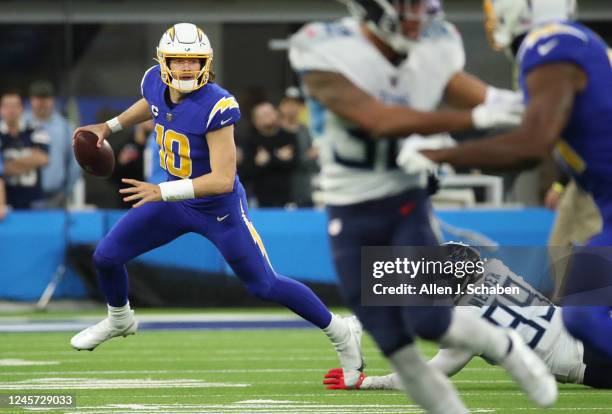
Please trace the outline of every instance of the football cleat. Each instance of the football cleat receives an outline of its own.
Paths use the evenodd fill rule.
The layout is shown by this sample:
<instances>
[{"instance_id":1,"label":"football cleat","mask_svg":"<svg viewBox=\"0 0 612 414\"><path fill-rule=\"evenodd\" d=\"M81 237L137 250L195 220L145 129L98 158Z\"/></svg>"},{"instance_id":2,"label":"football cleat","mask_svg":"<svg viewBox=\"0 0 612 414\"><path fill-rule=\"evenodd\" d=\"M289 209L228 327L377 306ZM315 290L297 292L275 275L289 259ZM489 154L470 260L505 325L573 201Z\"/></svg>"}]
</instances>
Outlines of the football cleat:
<instances>
[{"instance_id":1,"label":"football cleat","mask_svg":"<svg viewBox=\"0 0 612 414\"><path fill-rule=\"evenodd\" d=\"M519 384L523 390L531 400L541 407L549 407L553 406L557 398L558 391L556 381L545 364L524 342L520 336L516 331L509 331L508 334L512 348L504 360L500 363Z\"/></svg>"},{"instance_id":2,"label":"football cleat","mask_svg":"<svg viewBox=\"0 0 612 414\"><path fill-rule=\"evenodd\" d=\"M358 381L351 387L347 386L344 381L344 374L342 368L333 368L328 371L324 378L323 383L327 389L336 390L343 390L360 389L361 385L366 377L361 371Z\"/></svg>"},{"instance_id":3,"label":"football cleat","mask_svg":"<svg viewBox=\"0 0 612 414\"><path fill-rule=\"evenodd\" d=\"M72 338L70 342L72 347L77 350L87 350L92 351L100 344L112 338L120 336L126 337L126 336L135 334L138 327L138 323L134 316L134 311L131 309L131 318L125 327L119 327L113 326L108 318L106 318L100 322L83 330L74 336Z\"/></svg>"},{"instance_id":4,"label":"football cleat","mask_svg":"<svg viewBox=\"0 0 612 414\"><path fill-rule=\"evenodd\" d=\"M352 387L359 381L365 366L361 350L361 338L363 334L363 328L356 316L342 318L349 328L350 334L347 340L341 343L333 343L339 357L341 365L344 371L344 381L347 387Z\"/></svg>"}]
</instances>

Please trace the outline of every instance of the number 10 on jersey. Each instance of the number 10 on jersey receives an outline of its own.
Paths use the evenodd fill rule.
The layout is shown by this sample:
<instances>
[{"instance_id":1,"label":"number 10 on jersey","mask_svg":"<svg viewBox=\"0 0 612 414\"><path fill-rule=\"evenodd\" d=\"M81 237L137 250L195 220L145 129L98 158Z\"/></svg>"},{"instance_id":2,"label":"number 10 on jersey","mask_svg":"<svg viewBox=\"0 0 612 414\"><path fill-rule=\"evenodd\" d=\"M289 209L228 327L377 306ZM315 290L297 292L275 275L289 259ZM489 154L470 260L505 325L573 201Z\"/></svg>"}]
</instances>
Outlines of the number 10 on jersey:
<instances>
[{"instance_id":1,"label":"number 10 on jersey","mask_svg":"<svg viewBox=\"0 0 612 414\"><path fill-rule=\"evenodd\" d=\"M182 178L187 178L191 176L192 172L192 162L190 156L190 146L188 137L173 130L169 129L164 131L164 126L156 123L155 127L156 137L156 141L160 149L159 154L161 167L173 175ZM177 161L178 154L178 163Z\"/></svg>"}]
</instances>

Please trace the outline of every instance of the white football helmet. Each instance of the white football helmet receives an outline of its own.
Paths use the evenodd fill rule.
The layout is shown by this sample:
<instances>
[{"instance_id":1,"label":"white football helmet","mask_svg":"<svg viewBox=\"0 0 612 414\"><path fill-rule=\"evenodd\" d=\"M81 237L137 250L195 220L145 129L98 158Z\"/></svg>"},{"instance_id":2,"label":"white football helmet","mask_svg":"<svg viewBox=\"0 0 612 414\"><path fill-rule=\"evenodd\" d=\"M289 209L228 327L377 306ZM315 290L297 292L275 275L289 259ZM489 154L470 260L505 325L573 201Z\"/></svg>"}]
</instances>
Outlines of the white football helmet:
<instances>
[{"instance_id":1,"label":"white football helmet","mask_svg":"<svg viewBox=\"0 0 612 414\"><path fill-rule=\"evenodd\" d=\"M407 37L402 31L402 21L419 21L421 25L420 32L433 20L443 18L442 0L338 0L347 5L351 15L363 22L371 31L399 54L407 54L419 39Z\"/></svg>"},{"instance_id":2,"label":"white football helmet","mask_svg":"<svg viewBox=\"0 0 612 414\"><path fill-rule=\"evenodd\" d=\"M574 19L576 11L576 0L484 0L485 24L486 33L492 47L498 51L510 49L514 40L518 37L525 34L537 25L548 21Z\"/></svg>"},{"instance_id":3,"label":"white football helmet","mask_svg":"<svg viewBox=\"0 0 612 414\"><path fill-rule=\"evenodd\" d=\"M181 92L191 92L202 87L209 81L211 74L210 70L213 58L213 51L209 39L200 28L193 24L189 23L179 23L169 28L161 37L157 50L157 60L160 64L162 81L169 86ZM169 59L174 58L195 58L199 59L201 63L201 67L199 71L171 71L169 65Z\"/></svg>"}]
</instances>

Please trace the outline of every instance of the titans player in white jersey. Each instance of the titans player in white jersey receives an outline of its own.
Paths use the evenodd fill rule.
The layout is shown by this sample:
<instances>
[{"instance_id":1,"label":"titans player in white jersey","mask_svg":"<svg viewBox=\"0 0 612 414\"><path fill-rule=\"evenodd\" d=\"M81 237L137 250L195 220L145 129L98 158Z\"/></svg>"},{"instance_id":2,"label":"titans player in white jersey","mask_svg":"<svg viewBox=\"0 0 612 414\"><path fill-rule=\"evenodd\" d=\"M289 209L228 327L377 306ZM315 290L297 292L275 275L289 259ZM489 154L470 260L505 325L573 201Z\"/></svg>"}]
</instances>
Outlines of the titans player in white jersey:
<instances>
[{"instance_id":1,"label":"titans player in white jersey","mask_svg":"<svg viewBox=\"0 0 612 414\"><path fill-rule=\"evenodd\" d=\"M290 40L290 60L294 69L300 74L311 111L311 130L321 149L322 185L329 221L329 232L335 265L345 299L399 374L406 390L415 401L431 413L455 414L468 412L448 380L436 370L430 370L413 343L416 336L438 341L446 346L481 352L506 367L534 401L541 405L551 405L556 397L556 385L544 366L517 335L509 334L471 315L453 314L449 307L361 307L360 264L362 246L408 245L437 245L438 241L430 222L431 208L422 173L408 174L397 166L398 140L416 133L425 135L510 124L519 120L522 106L514 93L491 88L463 71L465 58L460 35L452 25L439 19L441 12L440 2L433 0L346 0L353 17L330 23L314 23L306 25ZM433 112L443 101L460 110ZM359 376L345 374L347 385L356 386Z\"/></svg>"},{"instance_id":2,"label":"titans player in white jersey","mask_svg":"<svg viewBox=\"0 0 612 414\"><path fill-rule=\"evenodd\" d=\"M599 357L595 351L570 335L564 327L561 315L561 310L498 259L487 260L484 273L465 281L463 285L470 284L490 286L518 287L522 294L517 296L504 294L500 295L486 293L477 295L464 293L456 298L457 307L454 312L475 313L485 320L499 326L515 330L546 364L559 383L583 384L595 388L612 388L612 378L609 374L612 369L612 363ZM450 377L458 373L477 355L462 350L443 348L429 361L429 365L439 370ZM396 373L383 376L365 376L358 389L394 389L401 390L401 381ZM330 369L323 383L330 389L346 389L343 379L341 369ZM472 260L479 260L477 252ZM458 244L456 248L467 248ZM468 248L472 253L477 250Z\"/></svg>"}]
</instances>

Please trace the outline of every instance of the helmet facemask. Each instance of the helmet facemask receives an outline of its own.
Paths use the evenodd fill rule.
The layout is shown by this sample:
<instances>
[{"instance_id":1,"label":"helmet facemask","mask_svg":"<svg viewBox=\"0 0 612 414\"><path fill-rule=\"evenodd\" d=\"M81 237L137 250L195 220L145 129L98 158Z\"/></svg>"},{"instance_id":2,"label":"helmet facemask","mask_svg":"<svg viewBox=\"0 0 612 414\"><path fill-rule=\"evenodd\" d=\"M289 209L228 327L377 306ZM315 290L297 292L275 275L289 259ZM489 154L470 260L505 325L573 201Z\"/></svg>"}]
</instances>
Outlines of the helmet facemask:
<instances>
[{"instance_id":1,"label":"helmet facemask","mask_svg":"<svg viewBox=\"0 0 612 414\"><path fill-rule=\"evenodd\" d=\"M186 93L196 90L204 86L210 79L210 69L212 62L212 55L202 54L166 54L158 50L157 59L160 65L162 81L167 85L181 92ZM170 70L170 60L177 59L198 59L200 62L200 69L195 71L175 70Z\"/></svg>"},{"instance_id":2,"label":"helmet facemask","mask_svg":"<svg viewBox=\"0 0 612 414\"><path fill-rule=\"evenodd\" d=\"M373 33L394 50L397 54L406 54L418 43L422 34L432 22L442 18L443 14L440 0L343 0L352 15L362 21ZM415 22L415 35L407 36L404 31L404 26L405 22Z\"/></svg>"}]
</instances>

